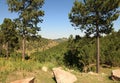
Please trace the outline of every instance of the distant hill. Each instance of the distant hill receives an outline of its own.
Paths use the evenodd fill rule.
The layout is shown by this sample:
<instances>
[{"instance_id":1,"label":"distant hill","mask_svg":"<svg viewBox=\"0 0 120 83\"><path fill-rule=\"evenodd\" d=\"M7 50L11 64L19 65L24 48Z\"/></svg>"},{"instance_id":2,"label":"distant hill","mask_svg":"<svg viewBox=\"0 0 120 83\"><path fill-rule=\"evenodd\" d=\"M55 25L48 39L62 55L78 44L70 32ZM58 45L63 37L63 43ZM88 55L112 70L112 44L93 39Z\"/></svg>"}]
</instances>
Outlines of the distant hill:
<instances>
[{"instance_id":1,"label":"distant hill","mask_svg":"<svg viewBox=\"0 0 120 83\"><path fill-rule=\"evenodd\" d=\"M69 40L66 38L57 38L59 39L55 39L53 40L59 43Z\"/></svg>"},{"instance_id":2,"label":"distant hill","mask_svg":"<svg viewBox=\"0 0 120 83\"><path fill-rule=\"evenodd\" d=\"M41 38L40 39L32 41L27 41L26 47L26 51L28 55L29 55L34 52L37 51L45 51L45 50L53 47L59 44L59 43L51 39Z\"/></svg>"}]
</instances>

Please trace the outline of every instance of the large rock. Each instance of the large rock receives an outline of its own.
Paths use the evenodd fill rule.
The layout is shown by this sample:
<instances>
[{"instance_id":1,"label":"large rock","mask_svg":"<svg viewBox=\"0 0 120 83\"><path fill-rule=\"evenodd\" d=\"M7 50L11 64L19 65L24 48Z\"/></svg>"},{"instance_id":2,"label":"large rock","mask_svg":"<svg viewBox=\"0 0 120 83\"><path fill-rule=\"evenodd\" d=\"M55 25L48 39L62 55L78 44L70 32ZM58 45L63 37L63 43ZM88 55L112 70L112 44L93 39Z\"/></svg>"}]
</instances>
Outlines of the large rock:
<instances>
[{"instance_id":1,"label":"large rock","mask_svg":"<svg viewBox=\"0 0 120 83\"><path fill-rule=\"evenodd\" d=\"M53 68L53 73L57 83L73 83L77 80L76 76L72 74L69 72L65 71L60 68Z\"/></svg>"},{"instance_id":2,"label":"large rock","mask_svg":"<svg viewBox=\"0 0 120 83\"><path fill-rule=\"evenodd\" d=\"M115 69L117 70L112 70L111 76L113 80L120 80L120 69Z\"/></svg>"},{"instance_id":3,"label":"large rock","mask_svg":"<svg viewBox=\"0 0 120 83\"><path fill-rule=\"evenodd\" d=\"M13 83L34 83L34 79L36 78L32 77L30 78L24 79L13 81L15 82L10 82Z\"/></svg>"}]
</instances>

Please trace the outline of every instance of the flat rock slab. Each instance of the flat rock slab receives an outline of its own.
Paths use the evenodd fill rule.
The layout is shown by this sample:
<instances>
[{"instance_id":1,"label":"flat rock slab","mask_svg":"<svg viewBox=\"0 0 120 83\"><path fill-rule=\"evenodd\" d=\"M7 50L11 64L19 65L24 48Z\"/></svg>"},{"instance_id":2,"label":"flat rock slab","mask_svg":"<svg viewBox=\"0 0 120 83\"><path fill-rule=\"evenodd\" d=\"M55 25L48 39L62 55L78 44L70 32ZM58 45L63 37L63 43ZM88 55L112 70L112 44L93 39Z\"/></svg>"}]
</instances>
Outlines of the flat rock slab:
<instances>
[{"instance_id":1,"label":"flat rock slab","mask_svg":"<svg viewBox=\"0 0 120 83\"><path fill-rule=\"evenodd\" d=\"M76 76L69 72L65 71L60 68L53 68L53 73L57 83L74 83L76 80L77 82L77 80Z\"/></svg>"},{"instance_id":2,"label":"flat rock slab","mask_svg":"<svg viewBox=\"0 0 120 83\"><path fill-rule=\"evenodd\" d=\"M12 83L34 83L34 79L36 78L32 77L30 78L29 78L18 80L11 82Z\"/></svg>"},{"instance_id":3,"label":"flat rock slab","mask_svg":"<svg viewBox=\"0 0 120 83\"><path fill-rule=\"evenodd\" d=\"M120 69L115 69L117 70L112 70L111 76L113 80L119 80L120 82Z\"/></svg>"}]
</instances>

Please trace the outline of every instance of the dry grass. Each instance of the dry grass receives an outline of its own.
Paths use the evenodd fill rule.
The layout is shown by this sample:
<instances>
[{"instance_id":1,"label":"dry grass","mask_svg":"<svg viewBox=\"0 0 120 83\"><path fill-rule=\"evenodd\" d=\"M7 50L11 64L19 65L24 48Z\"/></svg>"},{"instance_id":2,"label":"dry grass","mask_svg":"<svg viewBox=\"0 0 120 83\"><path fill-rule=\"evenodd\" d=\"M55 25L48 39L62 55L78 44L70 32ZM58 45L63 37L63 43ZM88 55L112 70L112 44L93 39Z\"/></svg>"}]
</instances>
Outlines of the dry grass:
<instances>
[{"instance_id":1,"label":"dry grass","mask_svg":"<svg viewBox=\"0 0 120 83\"><path fill-rule=\"evenodd\" d=\"M29 72L23 71L19 71L13 72L8 75L5 83L11 83L9 82L17 80L31 77L35 77L35 83L55 83L55 82L51 73L50 72L46 72L39 70L34 70L36 71Z\"/></svg>"},{"instance_id":2,"label":"dry grass","mask_svg":"<svg viewBox=\"0 0 120 83\"><path fill-rule=\"evenodd\" d=\"M8 60L0 59L0 83L11 83L9 82L14 81L20 79L31 77L35 77L35 83L56 83L54 79L53 78L52 72L51 70L54 66L55 68L55 65L50 63L43 64L37 63L39 62L25 61L24 62L18 61ZM114 81L110 79L109 78L111 71L112 70L117 68L101 68L101 72L99 74L93 73L83 73L75 71L72 71L73 74L75 74L78 80L74 83L120 83L120 82L116 81ZM41 68L44 65L48 67L48 71L46 72L42 71Z\"/></svg>"},{"instance_id":3,"label":"dry grass","mask_svg":"<svg viewBox=\"0 0 120 83\"><path fill-rule=\"evenodd\" d=\"M77 82L74 83L120 83L120 81L114 81L110 79L111 71L116 68L102 68L100 69L101 71L99 74L95 73L91 72L93 73L88 72L90 73L82 73L74 72L76 75L78 79Z\"/></svg>"}]
</instances>

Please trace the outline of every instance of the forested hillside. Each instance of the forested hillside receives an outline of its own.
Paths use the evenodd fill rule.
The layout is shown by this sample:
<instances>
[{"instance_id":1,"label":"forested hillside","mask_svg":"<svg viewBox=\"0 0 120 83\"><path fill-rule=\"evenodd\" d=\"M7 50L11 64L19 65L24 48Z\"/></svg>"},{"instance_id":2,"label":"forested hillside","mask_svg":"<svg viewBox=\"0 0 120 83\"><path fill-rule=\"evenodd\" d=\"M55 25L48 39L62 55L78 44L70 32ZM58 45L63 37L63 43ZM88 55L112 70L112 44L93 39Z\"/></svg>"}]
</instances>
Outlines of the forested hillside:
<instances>
[{"instance_id":1,"label":"forested hillside","mask_svg":"<svg viewBox=\"0 0 120 83\"><path fill-rule=\"evenodd\" d=\"M95 66L94 68L96 61L96 45L95 38L93 37L82 37L76 36L76 38L70 38L69 41L70 41L69 43L69 47L68 47L69 49L65 56L66 61L67 65L72 67L76 66L78 68L83 71L95 70ZM100 50L101 48L100 55L100 64L105 64L111 66L109 67L115 66L119 66L120 64L120 30L117 32L113 32L110 34L105 36L101 36L100 39L101 43L100 44ZM83 68L86 68L87 66L87 70ZM84 69L81 69L82 68Z\"/></svg>"},{"instance_id":2,"label":"forested hillside","mask_svg":"<svg viewBox=\"0 0 120 83\"><path fill-rule=\"evenodd\" d=\"M68 41L63 42L56 46L41 52L36 52L31 55L32 60L43 62L50 62L58 65L65 65L69 67L69 68L73 68L77 69L81 71L85 71L86 72L91 70L95 71L96 55L96 46L95 38L93 37L83 37L77 36L74 38L71 36L70 36ZM101 36L100 39L101 43L100 44L100 50L101 48L100 55L100 64L103 65L110 66L108 67L119 66L120 64L120 30L117 32L113 32L110 34L105 36Z\"/></svg>"},{"instance_id":3,"label":"forested hillside","mask_svg":"<svg viewBox=\"0 0 120 83\"><path fill-rule=\"evenodd\" d=\"M86 37L88 36L81 37L77 35L75 38L71 35L68 40L66 40L62 42L56 42L56 40L52 40L43 38L36 38L32 40L28 40L26 43L26 56L27 56L34 61L38 61L43 63L44 62L49 62L53 63L57 65L65 65L69 67L70 68L75 68L81 71L88 71L93 70L94 72L95 68L96 58L95 59L96 53L96 46L95 38L93 37ZM119 66L120 64L120 30L116 32L114 30L111 34L103 36L100 37L100 42L101 40L100 47L101 51L100 52L100 64L104 64L110 66L110 67L115 66ZM9 57L12 58L12 57L21 59L21 44L19 39L18 42L11 42L9 46ZM6 57L6 47L4 44L0 43L0 57Z\"/></svg>"},{"instance_id":4,"label":"forested hillside","mask_svg":"<svg viewBox=\"0 0 120 83\"><path fill-rule=\"evenodd\" d=\"M31 56L32 60L38 61L42 63L49 62L49 63L53 63L57 65L60 64L58 65L63 65L64 64L63 59L64 61L64 53L66 53L67 49L67 43L69 42L66 41L64 42L62 42L55 46L46 50L42 51L36 52L32 54L31 54L30 58Z\"/></svg>"},{"instance_id":5,"label":"forested hillside","mask_svg":"<svg viewBox=\"0 0 120 83\"><path fill-rule=\"evenodd\" d=\"M53 47L59 44L59 43L53 40L44 38L40 38L38 39L31 41L33 40L31 40L27 42L26 47L28 55L30 55L32 53L38 51L36 52L40 51L43 51L51 48L52 47Z\"/></svg>"},{"instance_id":6,"label":"forested hillside","mask_svg":"<svg viewBox=\"0 0 120 83\"><path fill-rule=\"evenodd\" d=\"M34 37L36 38L28 39L28 41L26 41L26 55L30 56L31 53L38 51L43 51L50 48L55 46L58 45L58 42L57 42L53 40L39 37ZM21 44L21 40L16 39L18 40L16 41L15 39L14 43L12 40L9 44L9 56L16 53L20 53L21 55L22 48ZM0 54L1 57L6 57L6 47L4 43L5 42L2 42L2 37L1 40L2 44L1 42L0 45L0 50L1 48L0 52L1 56Z\"/></svg>"}]
</instances>

